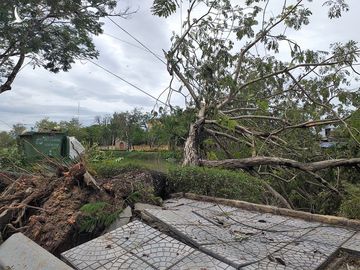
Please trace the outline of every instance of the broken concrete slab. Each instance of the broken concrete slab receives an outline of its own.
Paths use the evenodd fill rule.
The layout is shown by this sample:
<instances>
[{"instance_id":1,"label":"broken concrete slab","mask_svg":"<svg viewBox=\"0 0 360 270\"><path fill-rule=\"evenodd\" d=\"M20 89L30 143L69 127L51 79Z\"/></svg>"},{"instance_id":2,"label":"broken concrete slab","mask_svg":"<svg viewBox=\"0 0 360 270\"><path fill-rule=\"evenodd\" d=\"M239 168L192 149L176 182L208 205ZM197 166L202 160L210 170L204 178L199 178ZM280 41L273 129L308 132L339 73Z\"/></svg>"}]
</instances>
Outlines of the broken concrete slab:
<instances>
[{"instance_id":1,"label":"broken concrete slab","mask_svg":"<svg viewBox=\"0 0 360 270\"><path fill-rule=\"evenodd\" d=\"M73 269L60 260L37 244L25 236L21 233L14 234L8 239L0 246L0 268L16 270L47 270L51 269L64 270L69 270Z\"/></svg>"},{"instance_id":2,"label":"broken concrete slab","mask_svg":"<svg viewBox=\"0 0 360 270\"><path fill-rule=\"evenodd\" d=\"M116 229L129 223L132 216L132 211L130 206L127 206L119 215L117 218L104 232L107 233Z\"/></svg>"},{"instance_id":3,"label":"broken concrete slab","mask_svg":"<svg viewBox=\"0 0 360 270\"><path fill-rule=\"evenodd\" d=\"M147 209L161 209L161 207L156 205L141 203L135 203L134 207L134 211L137 213L140 213Z\"/></svg>"},{"instance_id":4,"label":"broken concrete slab","mask_svg":"<svg viewBox=\"0 0 360 270\"><path fill-rule=\"evenodd\" d=\"M234 270L229 265L205 254L173 238L166 235L139 221L134 221L107 234L62 253L62 257L77 269L82 270L88 269L97 270L110 269L108 270L131 269L156 269L160 270L164 269L221 269ZM198 265L201 268L193 268Z\"/></svg>"},{"instance_id":5,"label":"broken concrete slab","mask_svg":"<svg viewBox=\"0 0 360 270\"><path fill-rule=\"evenodd\" d=\"M283 269L281 257L284 253L288 264L285 269L317 269L332 258L333 254L340 249L341 244L348 239L356 232L352 229L339 227L317 222L311 222L287 216L251 211L234 207L214 204L210 208L208 201L202 206L202 202L184 198L178 199L174 198L165 203L166 207L160 210L144 210L148 215L187 242L191 243L205 253L236 268L248 266L248 269ZM276 259L270 260L275 255L279 257L278 262Z\"/></svg>"}]
</instances>

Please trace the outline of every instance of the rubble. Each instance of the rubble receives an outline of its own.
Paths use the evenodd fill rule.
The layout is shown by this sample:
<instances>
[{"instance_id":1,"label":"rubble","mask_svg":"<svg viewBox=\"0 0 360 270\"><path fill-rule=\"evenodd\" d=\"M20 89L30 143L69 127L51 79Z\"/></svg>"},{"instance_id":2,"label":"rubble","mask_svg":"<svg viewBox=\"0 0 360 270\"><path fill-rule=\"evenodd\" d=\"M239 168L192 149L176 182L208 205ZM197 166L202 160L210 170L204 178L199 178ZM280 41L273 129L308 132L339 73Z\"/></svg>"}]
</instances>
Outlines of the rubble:
<instances>
[{"instance_id":1,"label":"rubble","mask_svg":"<svg viewBox=\"0 0 360 270\"><path fill-rule=\"evenodd\" d=\"M44 249L32 241L21 233L17 233L13 235L0 246L0 268L15 270L46 270L50 269L65 270L69 270L73 269Z\"/></svg>"}]
</instances>

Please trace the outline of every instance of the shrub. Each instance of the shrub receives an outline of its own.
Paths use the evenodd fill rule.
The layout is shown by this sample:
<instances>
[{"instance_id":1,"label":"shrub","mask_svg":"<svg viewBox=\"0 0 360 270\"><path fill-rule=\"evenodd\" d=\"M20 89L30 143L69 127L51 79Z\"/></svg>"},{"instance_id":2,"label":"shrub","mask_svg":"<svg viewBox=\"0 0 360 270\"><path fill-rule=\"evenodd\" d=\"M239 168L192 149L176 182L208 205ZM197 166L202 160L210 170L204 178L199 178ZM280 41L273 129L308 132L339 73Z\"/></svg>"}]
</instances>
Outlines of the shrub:
<instances>
[{"instance_id":1,"label":"shrub","mask_svg":"<svg viewBox=\"0 0 360 270\"><path fill-rule=\"evenodd\" d=\"M348 184L345 188L347 194L341 204L340 209L340 215L347 217L347 218L360 219L360 206L359 208L360 202L360 186L358 185L354 185Z\"/></svg>"},{"instance_id":2,"label":"shrub","mask_svg":"<svg viewBox=\"0 0 360 270\"><path fill-rule=\"evenodd\" d=\"M115 221L118 216L121 212L121 210L116 210L112 209L111 205L105 202L97 202L93 203L84 204L80 209L83 215L80 220L79 223L80 228L80 232L87 232L91 233L97 230L100 230L108 226Z\"/></svg>"},{"instance_id":3,"label":"shrub","mask_svg":"<svg viewBox=\"0 0 360 270\"><path fill-rule=\"evenodd\" d=\"M190 192L205 195L233 199L237 199L256 203L260 203L264 190L260 180L245 173L238 171L232 171L219 169L199 167L178 167L170 169L168 174L169 182L175 192Z\"/></svg>"},{"instance_id":4,"label":"shrub","mask_svg":"<svg viewBox=\"0 0 360 270\"><path fill-rule=\"evenodd\" d=\"M91 172L96 172L97 176L105 177L109 178L120 174L131 170L138 169L142 168L142 166L136 162L132 161L128 161L124 160L119 161L115 160L106 160L99 162L89 164Z\"/></svg>"},{"instance_id":5,"label":"shrub","mask_svg":"<svg viewBox=\"0 0 360 270\"><path fill-rule=\"evenodd\" d=\"M0 168L5 169L15 169L15 167L22 167L23 165L23 158L20 153L18 147L15 145L12 146L8 148L1 148L0 151Z\"/></svg>"}]
</instances>

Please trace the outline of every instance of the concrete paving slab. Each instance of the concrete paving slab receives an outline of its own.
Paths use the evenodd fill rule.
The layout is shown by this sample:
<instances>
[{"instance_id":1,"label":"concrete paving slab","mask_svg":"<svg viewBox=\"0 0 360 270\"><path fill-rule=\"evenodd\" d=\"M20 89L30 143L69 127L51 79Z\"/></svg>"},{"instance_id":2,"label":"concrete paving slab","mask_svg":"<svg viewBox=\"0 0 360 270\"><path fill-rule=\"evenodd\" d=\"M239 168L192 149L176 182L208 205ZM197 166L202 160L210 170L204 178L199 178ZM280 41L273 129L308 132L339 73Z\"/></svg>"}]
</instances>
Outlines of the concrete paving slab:
<instances>
[{"instance_id":1,"label":"concrete paving slab","mask_svg":"<svg viewBox=\"0 0 360 270\"><path fill-rule=\"evenodd\" d=\"M231 234L237 235L238 237L242 236L247 238L250 236L258 234L262 231L261 230L253 228L252 226L246 226L238 224L234 224L228 227L227 227Z\"/></svg>"},{"instance_id":2,"label":"concrete paving slab","mask_svg":"<svg viewBox=\"0 0 360 270\"><path fill-rule=\"evenodd\" d=\"M219 244L209 245L204 245L199 248L205 252L215 257L222 261L226 262L237 268L241 266L246 265L257 262L266 258L270 254L275 252L288 244L288 242L284 243L261 243L257 241L257 239L249 238L242 241Z\"/></svg>"},{"instance_id":3,"label":"concrete paving slab","mask_svg":"<svg viewBox=\"0 0 360 270\"><path fill-rule=\"evenodd\" d=\"M354 253L358 255L360 255L360 232L359 232L355 234L348 240L342 245L342 248L349 252Z\"/></svg>"},{"instance_id":4,"label":"concrete paving slab","mask_svg":"<svg viewBox=\"0 0 360 270\"><path fill-rule=\"evenodd\" d=\"M282 223L290 219L291 218L283 216L270 214L269 213L265 213L256 216L250 219L253 219L251 220L263 221L271 223L278 224Z\"/></svg>"},{"instance_id":5,"label":"concrete paving slab","mask_svg":"<svg viewBox=\"0 0 360 270\"><path fill-rule=\"evenodd\" d=\"M247 253L247 249L242 246L239 248L233 246L225 243L221 243L223 244L206 245L200 246L200 250L211 256L232 266L236 268L239 268L240 266L248 264L252 262L256 262L258 260L254 254Z\"/></svg>"},{"instance_id":6,"label":"concrete paving slab","mask_svg":"<svg viewBox=\"0 0 360 270\"><path fill-rule=\"evenodd\" d=\"M186 210L162 210L152 209L148 209L144 211L145 213L162 222L167 224L188 225L212 225L210 222L203 218L190 211Z\"/></svg>"},{"instance_id":7,"label":"concrete paving slab","mask_svg":"<svg viewBox=\"0 0 360 270\"><path fill-rule=\"evenodd\" d=\"M279 223L275 223L262 219L256 219L256 217L253 218L240 221L238 221L237 224L247 227L259 230L264 230L269 229L274 226L278 224Z\"/></svg>"},{"instance_id":8,"label":"concrete paving slab","mask_svg":"<svg viewBox=\"0 0 360 270\"><path fill-rule=\"evenodd\" d=\"M322 225L318 222L311 222L296 218L290 218L282 223L282 225L290 226L294 227L303 228L315 228Z\"/></svg>"},{"instance_id":9,"label":"concrete paving slab","mask_svg":"<svg viewBox=\"0 0 360 270\"><path fill-rule=\"evenodd\" d=\"M140 269L158 270L173 269L197 269L188 267L199 265L205 267L209 266L209 269L232 269L227 264L210 257L179 241L166 235L139 221L135 221L70 250L61 254L63 258L78 270L91 270ZM197 259L193 258L196 254Z\"/></svg>"},{"instance_id":10,"label":"concrete paving slab","mask_svg":"<svg viewBox=\"0 0 360 270\"><path fill-rule=\"evenodd\" d=\"M312 229L312 230L300 238L301 239L305 240L314 241L330 245L340 246L345 242L353 235L355 234L355 231L343 228L323 225L323 226Z\"/></svg>"},{"instance_id":11,"label":"concrete paving slab","mask_svg":"<svg viewBox=\"0 0 360 270\"><path fill-rule=\"evenodd\" d=\"M339 247L326 244L319 243L311 241L294 241L279 251L272 254L270 257L278 261L282 261L286 266L295 269L302 269L313 270L317 269L326 263L337 251Z\"/></svg>"},{"instance_id":12,"label":"concrete paving slab","mask_svg":"<svg viewBox=\"0 0 360 270\"><path fill-rule=\"evenodd\" d=\"M109 239L115 244L119 246L128 251L143 245L146 242L161 234L161 232L139 221L135 221L113 231L106 235L104 235L104 239Z\"/></svg>"},{"instance_id":13,"label":"concrete paving slab","mask_svg":"<svg viewBox=\"0 0 360 270\"><path fill-rule=\"evenodd\" d=\"M168 269L171 270L235 270L235 268L212 257L198 251L196 251L191 254L180 261L170 268Z\"/></svg>"},{"instance_id":14,"label":"concrete paving slab","mask_svg":"<svg viewBox=\"0 0 360 270\"><path fill-rule=\"evenodd\" d=\"M98 269L115 270L144 270L152 270L156 269L144 261L137 257L132 254L128 253L110 262L109 262L100 268L96 268Z\"/></svg>"},{"instance_id":15,"label":"concrete paving slab","mask_svg":"<svg viewBox=\"0 0 360 270\"><path fill-rule=\"evenodd\" d=\"M67 251L61 254L62 258L77 269L82 270L92 268L97 269L101 269L100 267L127 253L127 251L113 242L111 238L107 238L108 234L94 239L81 245Z\"/></svg>"},{"instance_id":16,"label":"concrete paving slab","mask_svg":"<svg viewBox=\"0 0 360 270\"><path fill-rule=\"evenodd\" d=\"M258 269L267 270L291 270L296 269L290 266L285 266L279 262L277 262L275 258L271 261L268 258L264 259L259 262L254 263L240 268L242 270L260 270Z\"/></svg>"},{"instance_id":17,"label":"concrete paving slab","mask_svg":"<svg viewBox=\"0 0 360 270\"><path fill-rule=\"evenodd\" d=\"M239 221L248 220L246 219L251 219L261 214L257 212L243 210L239 209L236 210L231 212L231 214L229 216L235 223Z\"/></svg>"},{"instance_id":18,"label":"concrete paving slab","mask_svg":"<svg viewBox=\"0 0 360 270\"><path fill-rule=\"evenodd\" d=\"M160 232L140 222L134 222L102 236L100 242L90 243L94 247L79 248L71 254L64 254L71 259L77 259L73 264L80 270L90 269L94 270L107 269L162 269L166 270L177 269L241 269L303 269L315 270L322 266L338 251L342 243L350 239L344 247L360 247L360 236L351 238L355 231L347 229L278 215L255 212L216 204L199 202L188 199L167 200L162 208L143 210L145 214L155 220L159 221L186 243L192 243L191 247ZM108 255L101 252L104 248L114 249ZM89 258L99 256L96 261Z\"/></svg>"},{"instance_id":19,"label":"concrete paving slab","mask_svg":"<svg viewBox=\"0 0 360 270\"><path fill-rule=\"evenodd\" d=\"M51 269L66 270L71 270L72 268L61 261L53 255L22 234L20 233L14 234L8 239L0 246L0 268L15 270L47 270Z\"/></svg>"},{"instance_id":20,"label":"concrete paving slab","mask_svg":"<svg viewBox=\"0 0 360 270\"><path fill-rule=\"evenodd\" d=\"M311 228L301 228L292 226L284 225L281 223L270 228L270 231L275 233L282 234L295 239L296 238L300 238L311 230L313 229Z\"/></svg>"},{"instance_id":21,"label":"concrete paving slab","mask_svg":"<svg viewBox=\"0 0 360 270\"><path fill-rule=\"evenodd\" d=\"M162 207L156 205L141 203L135 203L134 207L134 211L137 212L142 212L146 209L162 209Z\"/></svg>"},{"instance_id":22,"label":"concrete paving slab","mask_svg":"<svg viewBox=\"0 0 360 270\"><path fill-rule=\"evenodd\" d=\"M170 199L164 202L163 204L164 208L168 208L168 209L172 208L176 208L182 206L190 204L195 202L196 201L184 198L173 198L175 199Z\"/></svg>"},{"instance_id":23,"label":"concrete paving slab","mask_svg":"<svg viewBox=\"0 0 360 270\"><path fill-rule=\"evenodd\" d=\"M198 247L202 245L209 244L213 244L234 241L236 241L236 235L231 234L229 230L226 230L213 225L171 225L170 229L175 232L188 242L190 242L194 245Z\"/></svg>"},{"instance_id":24,"label":"concrete paving slab","mask_svg":"<svg viewBox=\"0 0 360 270\"><path fill-rule=\"evenodd\" d=\"M194 249L168 236L162 234L156 237L145 243L140 247L131 251L131 253L145 261L149 264L160 270L169 268L171 266L184 258L191 253L195 251Z\"/></svg>"}]
</instances>

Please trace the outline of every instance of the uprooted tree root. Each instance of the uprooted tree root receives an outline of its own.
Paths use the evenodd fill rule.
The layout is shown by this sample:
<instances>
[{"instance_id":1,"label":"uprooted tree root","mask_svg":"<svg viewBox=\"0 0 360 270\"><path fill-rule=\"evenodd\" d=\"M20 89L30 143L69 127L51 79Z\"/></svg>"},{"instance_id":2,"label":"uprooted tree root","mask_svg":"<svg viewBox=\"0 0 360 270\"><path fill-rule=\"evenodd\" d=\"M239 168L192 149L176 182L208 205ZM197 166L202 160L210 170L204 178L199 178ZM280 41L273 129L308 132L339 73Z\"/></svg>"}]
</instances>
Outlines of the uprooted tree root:
<instances>
[{"instance_id":1,"label":"uprooted tree root","mask_svg":"<svg viewBox=\"0 0 360 270\"><path fill-rule=\"evenodd\" d=\"M0 173L0 225L1 233L5 239L15 232L21 232L51 252L57 254L95 236L80 237L79 221L82 216L80 209L84 204L99 201L106 202L115 209L123 209L125 205L138 201L146 201L155 203L157 197L153 194L157 184L151 173L140 171L126 173L110 179L104 179L98 184L83 178L87 171L77 165L61 176L46 177L38 175L20 175L5 173ZM98 229L97 233L102 232Z\"/></svg>"}]
</instances>

